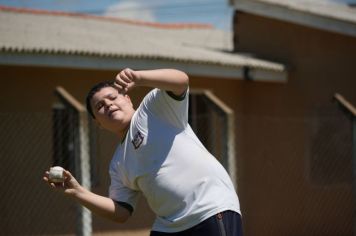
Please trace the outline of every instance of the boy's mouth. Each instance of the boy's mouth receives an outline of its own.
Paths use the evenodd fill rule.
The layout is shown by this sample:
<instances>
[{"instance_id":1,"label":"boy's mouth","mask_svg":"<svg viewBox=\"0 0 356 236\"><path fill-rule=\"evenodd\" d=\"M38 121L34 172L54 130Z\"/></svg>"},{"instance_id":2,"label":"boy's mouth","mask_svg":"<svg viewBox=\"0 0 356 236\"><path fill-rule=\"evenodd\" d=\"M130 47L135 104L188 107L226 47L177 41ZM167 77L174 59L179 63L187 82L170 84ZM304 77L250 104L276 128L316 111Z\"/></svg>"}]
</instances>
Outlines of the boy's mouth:
<instances>
[{"instance_id":1,"label":"boy's mouth","mask_svg":"<svg viewBox=\"0 0 356 236\"><path fill-rule=\"evenodd\" d=\"M109 110L108 115L110 117L112 117L115 112L119 110L120 109L114 109L110 111Z\"/></svg>"}]
</instances>

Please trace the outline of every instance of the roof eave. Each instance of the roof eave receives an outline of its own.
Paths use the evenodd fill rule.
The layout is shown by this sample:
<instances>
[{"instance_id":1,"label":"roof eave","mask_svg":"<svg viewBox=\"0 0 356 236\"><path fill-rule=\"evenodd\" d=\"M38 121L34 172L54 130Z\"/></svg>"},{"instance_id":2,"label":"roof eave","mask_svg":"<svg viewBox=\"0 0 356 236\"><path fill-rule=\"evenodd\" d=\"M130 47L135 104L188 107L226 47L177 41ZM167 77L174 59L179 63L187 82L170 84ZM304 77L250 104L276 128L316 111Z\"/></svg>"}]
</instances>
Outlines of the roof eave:
<instances>
[{"instance_id":1,"label":"roof eave","mask_svg":"<svg viewBox=\"0 0 356 236\"><path fill-rule=\"evenodd\" d=\"M255 0L233 0L233 6L235 10L246 12L262 16L280 20L293 23L336 33L340 33L346 35L356 37L356 25L354 22L350 22L330 17L319 15L309 12L301 11L283 6Z\"/></svg>"},{"instance_id":2,"label":"roof eave","mask_svg":"<svg viewBox=\"0 0 356 236\"><path fill-rule=\"evenodd\" d=\"M255 81L274 82L284 83L287 82L287 73L284 68L278 70L266 68L251 67L247 65L240 65L232 66L198 62L194 61L185 61L171 60L156 58L118 57L87 55L81 55L53 53L24 52L0 51L0 65L17 66L35 66L42 67L65 68L86 69L109 70L119 70L125 67L141 69L170 68L175 68L183 70L189 74L195 76L199 76L234 79L243 79Z\"/></svg>"}]
</instances>

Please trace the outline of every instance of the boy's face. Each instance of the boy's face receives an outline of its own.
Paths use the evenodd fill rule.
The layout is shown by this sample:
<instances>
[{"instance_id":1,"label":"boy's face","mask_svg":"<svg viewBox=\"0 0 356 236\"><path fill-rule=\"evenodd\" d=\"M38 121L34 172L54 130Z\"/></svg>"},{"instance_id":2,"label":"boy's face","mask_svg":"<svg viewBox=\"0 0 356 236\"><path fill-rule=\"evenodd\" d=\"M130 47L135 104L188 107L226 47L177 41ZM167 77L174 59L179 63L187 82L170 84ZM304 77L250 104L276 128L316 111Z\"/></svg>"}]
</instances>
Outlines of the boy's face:
<instances>
[{"instance_id":1,"label":"boy's face","mask_svg":"<svg viewBox=\"0 0 356 236\"><path fill-rule=\"evenodd\" d=\"M133 106L130 99L128 95L125 95L118 92L118 90L112 87L104 87L92 96L91 104L93 112L97 121L101 127L115 133L121 133L125 131L131 120L131 118L134 112Z\"/></svg>"}]
</instances>

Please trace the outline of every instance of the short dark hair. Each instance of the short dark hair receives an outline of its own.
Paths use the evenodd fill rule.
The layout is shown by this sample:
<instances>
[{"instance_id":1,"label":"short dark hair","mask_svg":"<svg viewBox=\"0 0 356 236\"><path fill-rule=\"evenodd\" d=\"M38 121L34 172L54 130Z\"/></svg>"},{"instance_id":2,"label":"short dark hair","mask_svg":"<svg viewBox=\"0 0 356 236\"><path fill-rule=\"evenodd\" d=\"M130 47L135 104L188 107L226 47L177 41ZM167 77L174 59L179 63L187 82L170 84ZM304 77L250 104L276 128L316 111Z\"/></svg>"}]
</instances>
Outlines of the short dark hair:
<instances>
[{"instance_id":1,"label":"short dark hair","mask_svg":"<svg viewBox=\"0 0 356 236\"><path fill-rule=\"evenodd\" d=\"M111 87L115 88L114 83L114 81L103 81L93 86L88 93L86 99L86 108L88 112L94 120L95 118L95 116L93 110L92 111L91 101L94 95L103 88L107 87Z\"/></svg>"}]
</instances>

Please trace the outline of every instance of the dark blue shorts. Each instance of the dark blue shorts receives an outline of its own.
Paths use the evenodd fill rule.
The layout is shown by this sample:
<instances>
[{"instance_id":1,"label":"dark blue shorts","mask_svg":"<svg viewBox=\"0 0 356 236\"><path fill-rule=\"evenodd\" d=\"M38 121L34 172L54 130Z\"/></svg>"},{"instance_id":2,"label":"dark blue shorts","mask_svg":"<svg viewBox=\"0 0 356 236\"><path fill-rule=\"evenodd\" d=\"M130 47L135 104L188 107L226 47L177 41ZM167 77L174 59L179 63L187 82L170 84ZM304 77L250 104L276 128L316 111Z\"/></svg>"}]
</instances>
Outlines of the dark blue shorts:
<instances>
[{"instance_id":1,"label":"dark blue shorts","mask_svg":"<svg viewBox=\"0 0 356 236\"><path fill-rule=\"evenodd\" d=\"M167 233L152 231L150 236L243 236L242 230L242 226L241 217L238 213L231 211L226 211L221 213L220 213L211 217L207 219L195 226L189 229L180 232L174 233Z\"/></svg>"}]
</instances>

